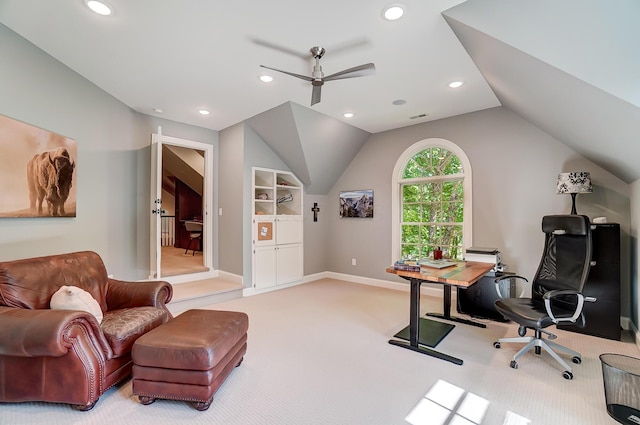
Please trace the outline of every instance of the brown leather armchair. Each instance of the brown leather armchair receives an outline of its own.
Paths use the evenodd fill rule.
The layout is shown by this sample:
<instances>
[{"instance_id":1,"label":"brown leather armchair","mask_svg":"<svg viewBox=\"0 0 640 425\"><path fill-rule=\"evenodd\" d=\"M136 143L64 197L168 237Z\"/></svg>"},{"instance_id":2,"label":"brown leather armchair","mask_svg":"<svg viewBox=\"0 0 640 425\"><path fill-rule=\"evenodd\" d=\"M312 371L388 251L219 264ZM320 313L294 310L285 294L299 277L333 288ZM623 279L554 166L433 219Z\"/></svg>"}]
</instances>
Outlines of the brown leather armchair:
<instances>
[{"instance_id":1,"label":"brown leather armchair","mask_svg":"<svg viewBox=\"0 0 640 425\"><path fill-rule=\"evenodd\" d=\"M0 402L15 402L38 401L68 403L78 410L90 410L105 391L120 381L130 376L132 366L131 351L133 344L138 337L170 320L172 316L166 307L172 296L172 288L169 283L160 281L126 282L109 278L101 258L94 252L85 251L74 253L4 262L0 262ZM80 287L91 294L99 304L104 316L101 325L91 313L71 310L52 310L49 306L52 295L63 285Z\"/></svg>"}]
</instances>

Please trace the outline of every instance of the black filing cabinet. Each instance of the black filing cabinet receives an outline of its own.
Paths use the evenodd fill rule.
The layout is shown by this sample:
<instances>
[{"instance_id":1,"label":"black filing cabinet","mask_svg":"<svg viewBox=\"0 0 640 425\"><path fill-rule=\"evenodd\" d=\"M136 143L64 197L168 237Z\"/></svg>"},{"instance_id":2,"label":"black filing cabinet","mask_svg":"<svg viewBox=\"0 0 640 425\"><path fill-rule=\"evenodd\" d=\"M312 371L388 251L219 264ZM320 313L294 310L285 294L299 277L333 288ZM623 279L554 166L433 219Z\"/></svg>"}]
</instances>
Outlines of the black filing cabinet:
<instances>
[{"instance_id":1,"label":"black filing cabinet","mask_svg":"<svg viewBox=\"0 0 640 425\"><path fill-rule=\"evenodd\" d=\"M592 224L592 264L587 281L583 289L583 295L597 298L596 303L585 303L583 310L586 321L586 325L583 329L573 325L563 325L558 328L590 335L616 340L621 340L620 313L620 224L612 223L605 224Z\"/></svg>"}]
</instances>

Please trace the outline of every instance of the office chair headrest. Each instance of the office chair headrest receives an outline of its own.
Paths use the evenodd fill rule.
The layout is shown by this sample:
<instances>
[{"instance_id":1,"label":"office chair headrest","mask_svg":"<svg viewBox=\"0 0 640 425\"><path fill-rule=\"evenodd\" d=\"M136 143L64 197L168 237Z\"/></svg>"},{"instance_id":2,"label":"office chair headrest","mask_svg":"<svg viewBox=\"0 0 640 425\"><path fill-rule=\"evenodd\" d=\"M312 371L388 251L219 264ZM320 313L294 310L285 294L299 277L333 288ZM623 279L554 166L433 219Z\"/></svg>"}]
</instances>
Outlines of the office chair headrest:
<instances>
[{"instance_id":1,"label":"office chair headrest","mask_svg":"<svg viewBox=\"0 0 640 425\"><path fill-rule=\"evenodd\" d=\"M552 215L548 216L544 216L542 222L542 231L548 234L550 233L558 235L587 235L590 228L590 222L588 217L583 215Z\"/></svg>"}]
</instances>

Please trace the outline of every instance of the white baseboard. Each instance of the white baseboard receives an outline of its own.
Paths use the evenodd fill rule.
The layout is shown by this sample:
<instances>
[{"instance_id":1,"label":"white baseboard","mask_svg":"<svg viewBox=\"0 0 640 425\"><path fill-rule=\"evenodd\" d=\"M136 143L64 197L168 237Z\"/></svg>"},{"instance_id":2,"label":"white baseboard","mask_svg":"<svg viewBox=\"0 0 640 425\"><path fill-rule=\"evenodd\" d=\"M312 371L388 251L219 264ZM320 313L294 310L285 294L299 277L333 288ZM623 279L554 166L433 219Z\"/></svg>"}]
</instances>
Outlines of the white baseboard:
<instances>
[{"instance_id":1,"label":"white baseboard","mask_svg":"<svg viewBox=\"0 0 640 425\"><path fill-rule=\"evenodd\" d=\"M243 296L252 296L288 288L302 284L308 282L303 279L303 280L275 286L261 289L256 289L252 287L243 289Z\"/></svg>"},{"instance_id":2,"label":"white baseboard","mask_svg":"<svg viewBox=\"0 0 640 425\"><path fill-rule=\"evenodd\" d=\"M620 321L621 328L625 330L631 330L632 326L633 328L633 324L631 321L628 317L621 316Z\"/></svg>"},{"instance_id":3,"label":"white baseboard","mask_svg":"<svg viewBox=\"0 0 640 425\"><path fill-rule=\"evenodd\" d=\"M210 270L205 272L193 273L181 275L173 276L161 277L160 280L171 283L172 285L201 280L216 278L220 278L230 282L242 285L243 283L243 276L219 270ZM157 280L156 278L151 280Z\"/></svg>"},{"instance_id":4,"label":"white baseboard","mask_svg":"<svg viewBox=\"0 0 640 425\"><path fill-rule=\"evenodd\" d=\"M326 272L323 277L336 279L373 286L396 290L410 292L410 287L409 283L397 282L386 280L370 278L354 275L331 272ZM437 283L432 284L428 283L424 283L421 287L421 293L434 296L442 296L442 285Z\"/></svg>"},{"instance_id":5,"label":"white baseboard","mask_svg":"<svg viewBox=\"0 0 640 425\"><path fill-rule=\"evenodd\" d=\"M217 270L210 270L206 272L193 273L173 276L161 277L160 280L168 282L173 285L182 283L214 278L218 277L219 273Z\"/></svg>"},{"instance_id":6,"label":"white baseboard","mask_svg":"<svg viewBox=\"0 0 640 425\"><path fill-rule=\"evenodd\" d=\"M624 329L629 331L630 333L634 338L635 343L636 347L640 350L640 331L630 319L630 318L626 317L622 317L621 320L621 327Z\"/></svg>"},{"instance_id":7,"label":"white baseboard","mask_svg":"<svg viewBox=\"0 0 640 425\"><path fill-rule=\"evenodd\" d=\"M326 278L334 279L384 288L409 292L410 286L408 283L396 282L353 275L326 271L304 276L303 280L287 284L257 290L254 288L244 288L243 292L243 296L250 296L273 291L307 283ZM436 283L432 284L426 283L421 286L422 293L434 296L442 296L442 285Z\"/></svg>"},{"instance_id":8,"label":"white baseboard","mask_svg":"<svg viewBox=\"0 0 640 425\"><path fill-rule=\"evenodd\" d=\"M243 285L244 281L243 276L227 272L222 270L218 270L217 273L218 273L217 277L233 283L237 283L238 284Z\"/></svg>"}]
</instances>

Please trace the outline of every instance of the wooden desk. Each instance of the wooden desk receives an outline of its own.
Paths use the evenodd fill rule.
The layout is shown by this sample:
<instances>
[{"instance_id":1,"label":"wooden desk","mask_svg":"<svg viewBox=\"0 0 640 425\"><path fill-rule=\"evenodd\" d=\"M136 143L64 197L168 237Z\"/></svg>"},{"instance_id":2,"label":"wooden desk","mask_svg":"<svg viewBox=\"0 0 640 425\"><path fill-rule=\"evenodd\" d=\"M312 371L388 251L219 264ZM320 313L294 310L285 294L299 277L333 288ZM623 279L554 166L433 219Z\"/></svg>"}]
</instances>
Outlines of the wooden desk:
<instances>
[{"instance_id":1,"label":"wooden desk","mask_svg":"<svg viewBox=\"0 0 640 425\"><path fill-rule=\"evenodd\" d=\"M451 316L451 286L468 287L476 282L494 267L494 263L468 262L461 261L455 266L441 269L429 268L427 273L396 270L392 267L387 268L386 272L397 275L411 282L410 309L409 341L389 340L390 344L398 346L448 361L460 365L464 364L462 360L437 351L420 344L419 340L420 330L420 287L423 282L442 283L444 292L443 303L443 314L433 313L427 313L430 316L483 327L487 325L460 318Z\"/></svg>"}]
</instances>

